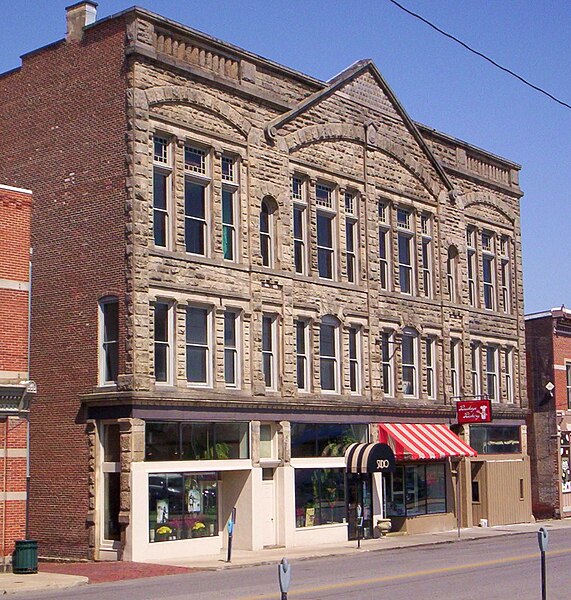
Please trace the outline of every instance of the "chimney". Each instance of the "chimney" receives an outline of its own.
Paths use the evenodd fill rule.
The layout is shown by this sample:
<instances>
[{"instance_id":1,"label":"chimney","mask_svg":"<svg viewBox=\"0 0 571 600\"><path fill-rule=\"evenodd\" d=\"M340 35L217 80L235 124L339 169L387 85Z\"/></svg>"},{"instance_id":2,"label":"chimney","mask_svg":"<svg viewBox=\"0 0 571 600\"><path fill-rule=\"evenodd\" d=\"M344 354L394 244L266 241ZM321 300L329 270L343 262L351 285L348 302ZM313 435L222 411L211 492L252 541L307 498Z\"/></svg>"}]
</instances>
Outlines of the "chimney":
<instances>
[{"instance_id":1,"label":"chimney","mask_svg":"<svg viewBox=\"0 0 571 600\"><path fill-rule=\"evenodd\" d=\"M83 28L96 20L96 13L97 3L89 0L85 0L66 7L66 22L67 26L66 41L78 41L82 39L83 35Z\"/></svg>"}]
</instances>

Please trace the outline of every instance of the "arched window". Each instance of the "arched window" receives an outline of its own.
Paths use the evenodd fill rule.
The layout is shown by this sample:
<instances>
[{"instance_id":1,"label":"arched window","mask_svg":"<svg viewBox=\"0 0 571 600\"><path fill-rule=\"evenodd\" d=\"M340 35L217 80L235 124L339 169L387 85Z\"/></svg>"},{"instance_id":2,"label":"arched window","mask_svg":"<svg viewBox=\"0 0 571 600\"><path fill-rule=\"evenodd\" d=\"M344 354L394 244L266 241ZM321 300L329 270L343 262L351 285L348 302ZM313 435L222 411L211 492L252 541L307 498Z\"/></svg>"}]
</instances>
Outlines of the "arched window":
<instances>
[{"instance_id":1,"label":"arched window","mask_svg":"<svg viewBox=\"0 0 571 600\"><path fill-rule=\"evenodd\" d=\"M457 278L458 266L458 249L454 246L450 246L448 250L447 261L447 280L448 294L450 302L457 302L458 300Z\"/></svg>"},{"instance_id":2,"label":"arched window","mask_svg":"<svg viewBox=\"0 0 571 600\"><path fill-rule=\"evenodd\" d=\"M273 267L275 262L274 233L275 223L274 225L275 204L272 198L267 197L262 200L260 214L260 251L262 258L262 265L268 267Z\"/></svg>"}]
</instances>

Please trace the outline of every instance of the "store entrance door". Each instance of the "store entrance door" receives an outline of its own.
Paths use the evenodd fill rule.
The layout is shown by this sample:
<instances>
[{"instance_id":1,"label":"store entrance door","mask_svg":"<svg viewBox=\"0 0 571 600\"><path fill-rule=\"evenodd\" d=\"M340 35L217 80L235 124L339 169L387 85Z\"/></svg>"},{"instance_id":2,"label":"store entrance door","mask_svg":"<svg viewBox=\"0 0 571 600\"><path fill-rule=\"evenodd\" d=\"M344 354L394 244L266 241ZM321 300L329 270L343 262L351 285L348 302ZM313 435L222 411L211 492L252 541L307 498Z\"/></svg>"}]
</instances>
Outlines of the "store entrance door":
<instances>
[{"instance_id":1,"label":"store entrance door","mask_svg":"<svg viewBox=\"0 0 571 600\"><path fill-rule=\"evenodd\" d=\"M373 529L372 518L372 478L371 474L359 474L347 473L347 507L348 529L348 539L353 540L357 539L357 505L361 505L362 509L363 523L363 528L361 531L361 538L371 538Z\"/></svg>"}]
</instances>

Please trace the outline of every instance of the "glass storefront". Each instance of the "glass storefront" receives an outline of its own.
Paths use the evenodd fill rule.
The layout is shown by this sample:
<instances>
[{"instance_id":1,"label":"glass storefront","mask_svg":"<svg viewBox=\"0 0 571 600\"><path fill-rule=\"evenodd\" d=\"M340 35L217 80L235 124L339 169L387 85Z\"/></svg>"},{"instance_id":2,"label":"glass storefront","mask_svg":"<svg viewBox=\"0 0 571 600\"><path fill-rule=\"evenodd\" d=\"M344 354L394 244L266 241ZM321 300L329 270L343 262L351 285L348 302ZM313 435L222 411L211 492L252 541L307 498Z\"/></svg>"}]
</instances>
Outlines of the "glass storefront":
<instances>
[{"instance_id":1,"label":"glass storefront","mask_svg":"<svg viewBox=\"0 0 571 600\"><path fill-rule=\"evenodd\" d=\"M248 423L244 422L219 423L197 422L156 422L148 421L145 428L146 436L145 458L147 461L244 459L249 457Z\"/></svg>"},{"instance_id":2,"label":"glass storefront","mask_svg":"<svg viewBox=\"0 0 571 600\"><path fill-rule=\"evenodd\" d=\"M314 457L343 457L345 450L350 444L357 442L363 443L368 441L368 426L364 424L319 424L291 423L291 458Z\"/></svg>"},{"instance_id":3,"label":"glass storefront","mask_svg":"<svg viewBox=\"0 0 571 600\"><path fill-rule=\"evenodd\" d=\"M421 515L442 513L446 513L446 484L445 465L441 463L434 463L430 464L414 464L403 466L397 466L395 472L387 476L386 482L386 513L388 517L395 517L399 516L410 517Z\"/></svg>"},{"instance_id":4,"label":"glass storefront","mask_svg":"<svg viewBox=\"0 0 571 600\"><path fill-rule=\"evenodd\" d=\"M295 490L296 528L307 527L345 522L346 516L345 491L345 469L309 468L295 470Z\"/></svg>"},{"instance_id":5,"label":"glass storefront","mask_svg":"<svg viewBox=\"0 0 571 600\"><path fill-rule=\"evenodd\" d=\"M216 473L155 473L149 474L148 482L149 512L149 542L156 542L205 537L218 536L218 489Z\"/></svg>"},{"instance_id":6,"label":"glass storefront","mask_svg":"<svg viewBox=\"0 0 571 600\"><path fill-rule=\"evenodd\" d=\"M475 425L470 425L470 446L480 454L496 454L521 453L520 430L519 426Z\"/></svg>"}]
</instances>

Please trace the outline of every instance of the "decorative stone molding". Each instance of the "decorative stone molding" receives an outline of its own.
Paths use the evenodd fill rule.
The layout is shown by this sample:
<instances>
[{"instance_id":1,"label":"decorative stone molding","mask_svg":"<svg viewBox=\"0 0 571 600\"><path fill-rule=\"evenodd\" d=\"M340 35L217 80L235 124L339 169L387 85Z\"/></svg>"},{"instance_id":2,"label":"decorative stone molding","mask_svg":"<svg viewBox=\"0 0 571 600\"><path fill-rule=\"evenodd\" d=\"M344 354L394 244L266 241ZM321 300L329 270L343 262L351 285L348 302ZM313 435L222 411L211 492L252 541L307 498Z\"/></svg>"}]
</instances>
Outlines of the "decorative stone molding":
<instances>
[{"instance_id":1,"label":"decorative stone molding","mask_svg":"<svg viewBox=\"0 0 571 600\"><path fill-rule=\"evenodd\" d=\"M245 137L247 137L252 127L251 123L246 119L237 111L222 100L204 92L190 87L182 86L161 86L146 90L145 95L145 105L140 107L148 110L152 106L171 103L182 104L190 104L213 112L228 122L240 132Z\"/></svg>"},{"instance_id":2,"label":"decorative stone molding","mask_svg":"<svg viewBox=\"0 0 571 600\"><path fill-rule=\"evenodd\" d=\"M460 197L459 207L465 210L473 206L480 204L486 205L492 207L513 225L516 219L516 215L506 202L487 193L481 192L470 192Z\"/></svg>"}]
</instances>

